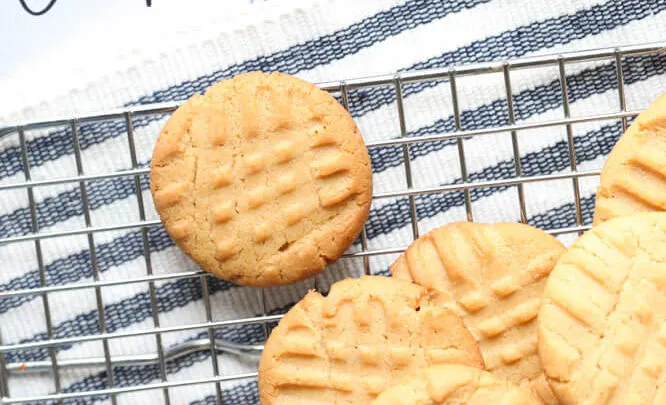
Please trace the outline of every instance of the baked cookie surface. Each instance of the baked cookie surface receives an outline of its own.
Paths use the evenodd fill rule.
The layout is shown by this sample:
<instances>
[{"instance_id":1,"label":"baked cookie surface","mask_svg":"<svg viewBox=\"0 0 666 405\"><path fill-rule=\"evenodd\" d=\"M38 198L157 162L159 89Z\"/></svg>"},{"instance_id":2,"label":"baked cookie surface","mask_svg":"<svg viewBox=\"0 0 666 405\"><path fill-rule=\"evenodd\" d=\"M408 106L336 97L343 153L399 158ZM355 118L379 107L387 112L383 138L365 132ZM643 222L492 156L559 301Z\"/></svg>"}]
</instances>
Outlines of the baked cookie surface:
<instances>
[{"instance_id":1,"label":"baked cookie surface","mask_svg":"<svg viewBox=\"0 0 666 405\"><path fill-rule=\"evenodd\" d=\"M360 133L350 115L332 96L311 84L284 74L265 74L256 72L237 76L211 86L204 95L194 95L170 117L157 139L151 164L151 190L156 208L168 233L180 248L205 270L221 278L241 285L260 286L280 285L300 280L318 273L342 255L360 232L369 212L372 190L372 175L368 153Z\"/></svg>"},{"instance_id":2,"label":"baked cookie surface","mask_svg":"<svg viewBox=\"0 0 666 405\"><path fill-rule=\"evenodd\" d=\"M462 404L473 405L542 405L529 391L517 387L485 371L470 367L458 365L438 365L414 373L401 380L400 382L384 391L371 405L458 405Z\"/></svg>"},{"instance_id":3,"label":"baked cookie surface","mask_svg":"<svg viewBox=\"0 0 666 405\"><path fill-rule=\"evenodd\" d=\"M411 372L437 364L454 363L483 368L483 361L473 337L459 318L451 311L431 304L427 290L414 284L386 277L366 276L357 279L345 279L334 284L326 298L316 292L310 292L283 317L266 342L259 366L259 391L262 405L285 404L327 404L340 403L369 404L378 394Z\"/></svg>"},{"instance_id":4,"label":"baked cookie surface","mask_svg":"<svg viewBox=\"0 0 666 405\"><path fill-rule=\"evenodd\" d=\"M422 236L410 245L406 251L390 268L393 277L414 282L431 290L439 305L451 308L461 317L478 342L487 370L513 384L530 389L546 404L558 404L545 379L537 352L537 328L536 319L547 277L566 249L558 240L543 231L527 225L514 223L500 223L491 225L479 223L459 222L445 225Z\"/></svg>"},{"instance_id":5,"label":"baked cookie surface","mask_svg":"<svg viewBox=\"0 0 666 405\"><path fill-rule=\"evenodd\" d=\"M666 404L666 242L666 213L648 213L612 219L585 233L561 259L551 274L544 293L543 303L539 315L539 354L546 374L553 389L563 404L611 405L648 404Z\"/></svg>"},{"instance_id":6,"label":"baked cookie surface","mask_svg":"<svg viewBox=\"0 0 666 405\"><path fill-rule=\"evenodd\" d=\"M636 214L641 212L666 211L666 94L664 94L639 115L611 151L603 167L595 201L594 226L614 217Z\"/></svg>"}]
</instances>

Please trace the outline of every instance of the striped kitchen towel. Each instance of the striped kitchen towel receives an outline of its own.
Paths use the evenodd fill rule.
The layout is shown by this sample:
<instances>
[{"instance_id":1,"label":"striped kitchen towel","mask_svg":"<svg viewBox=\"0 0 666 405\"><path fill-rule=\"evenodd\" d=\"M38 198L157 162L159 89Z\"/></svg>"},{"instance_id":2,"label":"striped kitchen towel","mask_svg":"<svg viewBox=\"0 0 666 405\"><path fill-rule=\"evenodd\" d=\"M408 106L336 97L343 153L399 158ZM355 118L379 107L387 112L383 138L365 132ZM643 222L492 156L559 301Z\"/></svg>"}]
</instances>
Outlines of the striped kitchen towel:
<instances>
[{"instance_id":1,"label":"striped kitchen towel","mask_svg":"<svg viewBox=\"0 0 666 405\"><path fill-rule=\"evenodd\" d=\"M666 0L560 0L537 2L530 0L332 0L310 1L271 0L249 5L242 17L222 16L188 24L171 36L136 43L130 51L98 58L81 56L77 69L55 67L39 77L28 74L7 78L0 104L0 125L185 99L221 79L252 70L288 72L315 83L580 50L651 42L666 39ZM150 226L146 233L150 257L145 257L142 230L132 228L42 239L37 253L34 240L0 244L0 346L21 346L3 353L6 364L104 357L106 349L113 359L157 352L158 343L166 349L191 340L208 338L208 329L179 330L177 326L207 322L206 298L200 277L167 277L172 274L194 271L198 268L177 249L161 226ZM220 383L186 384L215 377L211 353L204 349L160 365L114 365L111 380L104 367L60 368L58 375L9 373L5 397L32 403L56 403L48 396L58 391L68 396L64 403L215 404L219 396L225 404L258 404L256 379L230 379ZM35 225L44 233L81 229L87 225L109 227L140 221L134 177L113 177L86 181L86 196L90 211L85 211L78 182L35 187L31 198L24 188L0 188L0 240L31 234ZM283 313L312 286L312 281L265 290L266 308L260 305L260 291L207 278L211 319L220 321ZM570 115L574 117L620 111L614 60L566 64ZM511 74L515 120L519 123L541 122L564 118L558 65L518 71ZM125 120L102 120L79 124L80 162L85 174L94 175L132 169ZM403 87L406 132L413 137L455 132L456 128L448 81L409 83ZM468 131L510 124L503 74L458 78L460 127ZM74 176L79 172L69 125L25 132L31 179L38 180ZM570 179L525 184L525 210L529 223L546 230L576 226L576 208ZM516 132L524 176L564 173L571 169L566 133L561 126ZM401 130L392 86L350 91L350 109L368 142L399 137ZM516 175L511 132L464 139L469 181L510 179ZM463 182L455 140L417 143L409 146L414 187L423 188ZM409 199L399 197L374 200L367 226L368 249L393 249L406 246L413 238ZM623 59L624 89L628 110L641 110L666 89L666 56L654 54ZM623 129L621 119L574 124L572 128L578 170L598 170ZM500 185L471 191L473 220L489 222L521 220L516 186ZM424 194L414 198L420 233L442 224L468 218L463 192ZM371 147L375 193L402 191L406 186L402 147ZM0 185L26 181L19 138L15 132L0 136ZM133 118L138 166L147 168L156 136L169 114ZM256 345L264 340L264 329L259 324L236 324L214 329L215 339ZM221 353L216 357L219 375L231 377L256 372L256 358ZM334 280L363 273L363 258L342 258L317 278L324 291ZM94 262L101 281L111 282L145 277L147 259L160 279L152 289L144 282L68 290L67 286L92 283ZM583 223L590 224L597 178L582 178L579 183ZM108 389L110 381L119 389L166 382L170 389L140 390L90 396L83 393ZM385 274L396 254L369 257L372 274ZM148 190L148 176L142 174L140 184L149 222L157 219ZM44 285L64 287L47 295L11 293ZM38 345L50 337L73 340L52 350ZM103 327L107 333L134 335L102 341L84 337L99 334ZM147 332L158 326L168 330L158 338ZM576 235L564 235L566 244Z\"/></svg>"}]
</instances>

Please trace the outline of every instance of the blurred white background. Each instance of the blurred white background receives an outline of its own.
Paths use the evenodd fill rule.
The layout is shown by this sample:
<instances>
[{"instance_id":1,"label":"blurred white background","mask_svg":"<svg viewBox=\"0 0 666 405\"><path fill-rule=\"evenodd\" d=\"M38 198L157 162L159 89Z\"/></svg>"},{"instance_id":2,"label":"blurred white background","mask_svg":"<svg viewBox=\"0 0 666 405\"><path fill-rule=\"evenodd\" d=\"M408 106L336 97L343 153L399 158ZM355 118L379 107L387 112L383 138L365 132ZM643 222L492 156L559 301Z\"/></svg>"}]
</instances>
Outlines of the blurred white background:
<instances>
[{"instance_id":1,"label":"blurred white background","mask_svg":"<svg viewBox=\"0 0 666 405\"><path fill-rule=\"evenodd\" d=\"M50 54L57 54L61 48L76 46L82 54L87 54L104 45L122 46L147 36L153 37L162 33L177 30L179 26L188 28L197 21L232 13L246 3L259 2L255 0L152 0L152 7L148 8L145 0L58 0L48 12L40 16L33 16L24 11L19 0L2 0L0 7L0 77L10 74L17 69L27 66ZM50 0L25 0L26 4L34 11L42 10ZM99 43L100 38L106 42Z\"/></svg>"},{"instance_id":2,"label":"blurred white background","mask_svg":"<svg viewBox=\"0 0 666 405\"><path fill-rule=\"evenodd\" d=\"M88 74L104 74L105 62L113 60L115 66L119 57L126 58L139 57L137 50L153 49L156 53L164 42L177 40L178 34L194 30L241 24L244 14L261 12L264 7L291 2L288 0L153 0L150 8L146 6L146 0L58 0L48 12L40 16L32 16L23 9L19 0L0 0L0 90L0 111L13 110L12 106L23 105L29 102L30 94L36 92L41 88L58 86L58 81L63 81L62 86L72 86L71 79L76 78L82 82ZM24 0L33 11L41 11L50 0ZM12 94L12 100L8 99L1 94ZM32 87L25 88L26 83L31 83Z\"/></svg>"}]
</instances>

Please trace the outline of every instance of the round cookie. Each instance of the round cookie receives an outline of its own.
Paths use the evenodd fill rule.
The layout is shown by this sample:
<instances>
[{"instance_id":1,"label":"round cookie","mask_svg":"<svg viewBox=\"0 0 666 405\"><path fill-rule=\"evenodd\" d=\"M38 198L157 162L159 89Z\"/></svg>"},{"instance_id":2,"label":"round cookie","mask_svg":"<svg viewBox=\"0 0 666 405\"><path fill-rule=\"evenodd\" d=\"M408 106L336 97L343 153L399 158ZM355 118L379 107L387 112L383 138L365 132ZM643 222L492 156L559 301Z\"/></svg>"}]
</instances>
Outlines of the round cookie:
<instances>
[{"instance_id":1,"label":"round cookie","mask_svg":"<svg viewBox=\"0 0 666 405\"><path fill-rule=\"evenodd\" d=\"M422 236L410 245L406 252L389 268L393 277L414 282L431 290L440 305L452 308L463 320L478 342L487 369L495 375L516 385L530 389L546 404L557 404L557 399L551 391L544 377L537 353L537 330L536 317L539 309L541 297L548 275L566 249L559 241L545 232L527 225L515 223L500 223L491 225L478 223L459 222L445 225Z\"/></svg>"},{"instance_id":2,"label":"round cookie","mask_svg":"<svg viewBox=\"0 0 666 405\"><path fill-rule=\"evenodd\" d=\"M151 190L156 208L167 231L178 246L205 270L221 278L241 285L260 286L280 285L300 280L322 271L327 264L338 259L359 234L368 215L371 202L372 184L369 156L361 135L350 115L332 96L309 83L285 74L266 74L255 72L237 76L211 86L204 95L195 95L174 112L160 133L156 143L151 164Z\"/></svg>"},{"instance_id":3,"label":"round cookie","mask_svg":"<svg viewBox=\"0 0 666 405\"><path fill-rule=\"evenodd\" d=\"M666 242L666 213L648 213L612 219L592 229L579 238L557 264L547 283L539 316L539 352L545 372L554 391L563 405L576 404L598 405L666 404Z\"/></svg>"},{"instance_id":4,"label":"round cookie","mask_svg":"<svg viewBox=\"0 0 666 405\"><path fill-rule=\"evenodd\" d=\"M542 405L529 391L517 387L504 380L498 378L486 371L466 366L456 365L437 365L411 374L379 395L372 405L421 405L425 404L438 405L458 405L462 404L473 405Z\"/></svg>"},{"instance_id":5,"label":"round cookie","mask_svg":"<svg viewBox=\"0 0 666 405\"><path fill-rule=\"evenodd\" d=\"M259 392L262 405L309 403L352 403L358 405L369 404L378 394L411 372L437 364L454 363L483 368L483 361L473 337L460 319L450 310L431 304L428 292L424 287L387 277L365 276L358 279L345 279L334 284L326 298L316 292L310 292L283 317L266 342L259 366Z\"/></svg>"},{"instance_id":6,"label":"round cookie","mask_svg":"<svg viewBox=\"0 0 666 405\"><path fill-rule=\"evenodd\" d=\"M597 225L611 218L643 212L666 211L666 93L656 100L644 111L639 115L614 147L603 166L596 198L593 224Z\"/></svg>"}]
</instances>

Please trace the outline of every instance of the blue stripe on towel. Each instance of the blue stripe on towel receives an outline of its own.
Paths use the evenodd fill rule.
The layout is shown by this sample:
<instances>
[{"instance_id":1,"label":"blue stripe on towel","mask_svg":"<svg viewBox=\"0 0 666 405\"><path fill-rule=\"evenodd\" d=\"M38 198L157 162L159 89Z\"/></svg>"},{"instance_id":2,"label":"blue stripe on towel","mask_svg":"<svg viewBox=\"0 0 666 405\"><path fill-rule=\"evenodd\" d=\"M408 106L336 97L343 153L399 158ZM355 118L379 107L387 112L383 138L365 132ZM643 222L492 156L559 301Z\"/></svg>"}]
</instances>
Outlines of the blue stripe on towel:
<instances>
[{"instance_id":1,"label":"blue stripe on towel","mask_svg":"<svg viewBox=\"0 0 666 405\"><path fill-rule=\"evenodd\" d=\"M148 384L161 378L161 373L158 364L148 366L127 366L113 367L115 387L121 387ZM247 324L245 325L235 325L215 330L215 338L237 343L258 344L263 342L263 327L259 324ZM102 390L107 388L107 379L106 372L101 372L89 376L62 389L64 393L82 392L94 390ZM210 359L210 350L205 350L190 354L166 363L167 374L172 374L198 363ZM108 395L104 395L94 398L83 398L68 400L67 403L81 405L94 403L106 399ZM198 333L185 341L208 338L208 331ZM224 391L229 398L238 397L238 387ZM271 314L285 313L293 304L271 311Z\"/></svg>"},{"instance_id":2,"label":"blue stripe on towel","mask_svg":"<svg viewBox=\"0 0 666 405\"><path fill-rule=\"evenodd\" d=\"M666 1L661 0L650 3L636 0L619 3L615 1L611 1L581 10L573 14L548 19L519 27L485 39L472 42L469 46L462 47L408 67L404 70L409 71L439 67L448 67L466 64L518 58L532 52L564 44L622 26L634 21L649 17L666 10ZM373 89L350 93L351 110L356 117L395 101L395 91L388 87L378 87ZM411 95L438 84L432 80L409 85L403 91L403 97Z\"/></svg>"},{"instance_id":3,"label":"blue stripe on towel","mask_svg":"<svg viewBox=\"0 0 666 405\"><path fill-rule=\"evenodd\" d=\"M513 95L515 119L520 121L562 106L560 86L559 79L546 84L537 86ZM574 102L618 87L614 63L608 63L567 77L569 102ZM462 128L466 130L473 130L508 125L507 99L503 98L484 105L473 110L461 111L460 115ZM624 83L627 85L666 73L666 54L628 58L624 71ZM373 172L377 173L402 164L402 148L398 146L371 149ZM455 132L454 116L449 116L408 134L410 136L427 136ZM409 145L410 157L414 159L442 149L447 146L456 144L454 139Z\"/></svg>"}]
</instances>

